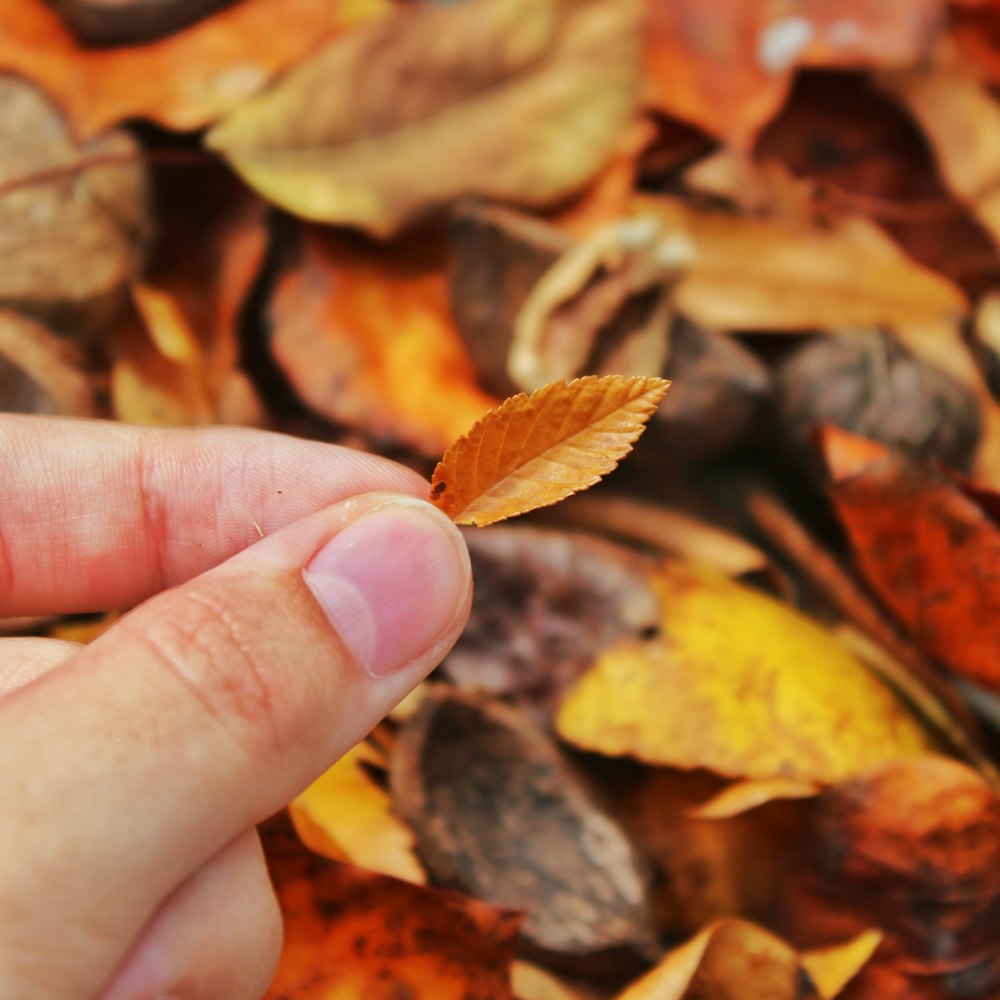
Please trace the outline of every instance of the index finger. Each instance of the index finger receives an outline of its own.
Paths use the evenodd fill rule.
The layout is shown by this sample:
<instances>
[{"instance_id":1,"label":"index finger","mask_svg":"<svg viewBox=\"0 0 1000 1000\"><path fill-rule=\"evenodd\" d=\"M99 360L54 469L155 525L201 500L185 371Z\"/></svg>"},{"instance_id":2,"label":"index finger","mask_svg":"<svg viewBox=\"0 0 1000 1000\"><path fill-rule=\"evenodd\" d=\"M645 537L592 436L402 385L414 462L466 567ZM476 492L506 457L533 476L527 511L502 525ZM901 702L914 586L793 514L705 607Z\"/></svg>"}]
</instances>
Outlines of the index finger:
<instances>
[{"instance_id":1,"label":"index finger","mask_svg":"<svg viewBox=\"0 0 1000 1000\"><path fill-rule=\"evenodd\" d=\"M97 422L5 414L0 424L0 616L80 612L133 606L159 590L192 578L266 535L312 512L361 492L382 490L425 497L428 486L418 474L386 459L345 448L249 429L217 427L167 430Z\"/></svg>"}]
</instances>

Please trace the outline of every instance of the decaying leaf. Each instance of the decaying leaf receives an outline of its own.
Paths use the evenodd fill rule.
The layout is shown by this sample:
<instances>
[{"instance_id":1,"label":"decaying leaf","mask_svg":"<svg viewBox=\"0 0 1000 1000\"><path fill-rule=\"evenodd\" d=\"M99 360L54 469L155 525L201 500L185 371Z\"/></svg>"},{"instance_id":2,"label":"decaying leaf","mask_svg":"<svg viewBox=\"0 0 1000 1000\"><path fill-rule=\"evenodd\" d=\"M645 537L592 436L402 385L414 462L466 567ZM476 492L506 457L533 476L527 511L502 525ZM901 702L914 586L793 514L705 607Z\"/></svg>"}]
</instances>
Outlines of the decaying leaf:
<instances>
[{"instance_id":1,"label":"decaying leaf","mask_svg":"<svg viewBox=\"0 0 1000 1000\"><path fill-rule=\"evenodd\" d=\"M513 709L472 696L439 692L428 698L402 732L391 762L391 787L395 806L416 833L420 855L437 883L460 889L495 905L526 911L523 938L532 949L579 972L611 961L648 955L654 944L646 891L637 857L616 823L594 802L588 791L547 737Z\"/></svg>"},{"instance_id":2,"label":"decaying leaf","mask_svg":"<svg viewBox=\"0 0 1000 1000\"><path fill-rule=\"evenodd\" d=\"M514 395L522 388L512 381L506 368L515 320L531 289L556 260L572 245L572 238L553 225L526 213L504 206L470 200L458 205L451 216L448 234L452 252L449 273L449 300L452 313L481 385L502 397Z\"/></svg>"},{"instance_id":3,"label":"decaying leaf","mask_svg":"<svg viewBox=\"0 0 1000 1000\"><path fill-rule=\"evenodd\" d=\"M457 523L483 526L554 503L599 481L602 476L614 469L642 431L644 425L669 388L669 382L660 378L609 376L587 376L568 383L556 382L533 393L513 396L483 418L466 435L451 446L433 472L431 499Z\"/></svg>"},{"instance_id":4,"label":"decaying leaf","mask_svg":"<svg viewBox=\"0 0 1000 1000\"><path fill-rule=\"evenodd\" d=\"M428 1000L513 1000L509 983L521 916L454 893L414 885L314 855L302 848L292 832L274 824L263 832L269 863L285 919L285 948L266 1000L398 1000L403 996Z\"/></svg>"},{"instance_id":5,"label":"decaying leaf","mask_svg":"<svg viewBox=\"0 0 1000 1000\"><path fill-rule=\"evenodd\" d=\"M819 424L832 424L926 457L934 457L959 469L968 469L979 440L981 419L974 395L946 373L917 357L895 338L875 330L844 333L808 341L785 359L775 379L778 411L788 449L801 468L811 471L817 466L813 436Z\"/></svg>"},{"instance_id":6,"label":"decaying leaf","mask_svg":"<svg viewBox=\"0 0 1000 1000\"><path fill-rule=\"evenodd\" d=\"M360 226L382 237L468 193L541 206L578 191L604 164L633 113L638 85L641 5L637 0L474 0L458 5L404 6L380 21L343 36L295 68L278 86L241 106L209 133L206 141L266 198L308 219Z\"/></svg>"},{"instance_id":7,"label":"decaying leaf","mask_svg":"<svg viewBox=\"0 0 1000 1000\"><path fill-rule=\"evenodd\" d=\"M556 720L560 735L581 748L685 768L704 767L724 775L763 779L782 777L827 783L848 777L877 760L894 760L927 750L929 739L901 702L827 632L769 596L689 565L673 561L664 563L656 582L661 604L661 634L645 643L624 643L604 652L563 701Z\"/></svg>"},{"instance_id":8,"label":"decaying leaf","mask_svg":"<svg viewBox=\"0 0 1000 1000\"><path fill-rule=\"evenodd\" d=\"M674 387L652 420L657 452L673 465L699 460L722 453L753 431L769 395L770 376L766 367L734 338L698 325L677 314L671 320L670 293L685 246L683 238L673 248L653 219L622 220L576 242L555 226L503 206L472 204L455 213L450 233L454 254L450 283L451 306L480 383L505 396L561 378L610 373L657 375L672 380Z\"/></svg>"},{"instance_id":9,"label":"decaying leaf","mask_svg":"<svg viewBox=\"0 0 1000 1000\"><path fill-rule=\"evenodd\" d=\"M271 344L277 362L304 402L326 418L360 430L377 439L399 440L427 454L435 456L485 414L496 401L478 387L448 311L445 281L423 244L398 246L381 255L363 242L306 228L301 257L279 279L271 306L273 329Z\"/></svg>"},{"instance_id":10,"label":"decaying leaf","mask_svg":"<svg viewBox=\"0 0 1000 1000\"><path fill-rule=\"evenodd\" d=\"M331 858L348 861L363 868L419 884L427 881L422 868L415 856L412 832L393 814L389 796L364 769L367 763L384 768L386 763L370 744L358 743L289 804L289 816L304 843L312 849Z\"/></svg>"},{"instance_id":11,"label":"decaying leaf","mask_svg":"<svg viewBox=\"0 0 1000 1000\"><path fill-rule=\"evenodd\" d=\"M665 251L656 252L658 228L652 220L622 220L605 225L564 252L531 288L514 321L514 331L507 368L512 379L522 388L531 392L547 383L585 373L660 376L668 354L669 285L678 270ZM606 330L623 310L630 310L627 323L618 322L628 333L608 338ZM682 260L685 251L682 247L676 254Z\"/></svg>"},{"instance_id":12,"label":"decaying leaf","mask_svg":"<svg viewBox=\"0 0 1000 1000\"><path fill-rule=\"evenodd\" d=\"M580 534L529 527L497 526L484 530L465 530L475 582L470 620L442 668L460 689L501 695L546 724L567 687L578 679L598 651L626 636L637 638L658 624L659 606L652 582L655 561L622 545Z\"/></svg>"},{"instance_id":13,"label":"decaying leaf","mask_svg":"<svg viewBox=\"0 0 1000 1000\"><path fill-rule=\"evenodd\" d=\"M927 756L881 765L825 792L815 806L808 842L812 846L796 870L790 871L782 920L794 938L809 944L832 934L852 933L877 924L885 934L884 942L847 995L865 1000L886 997L944 998L955 995L955 985L964 983L967 995L979 998L994 997L1000 987L1000 950L996 946L1000 921L1000 799L975 772L952 760Z\"/></svg>"},{"instance_id":14,"label":"decaying leaf","mask_svg":"<svg viewBox=\"0 0 1000 1000\"><path fill-rule=\"evenodd\" d=\"M694 208L677 199L643 197L635 201L634 212L657 218L667 239L686 238L695 248L677 288L674 305L691 319L713 329L807 330L857 326L896 326L906 323L957 320L967 308L964 296L954 284L937 273L913 262L873 223L860 217L846 218L823 227L800 220L764 219Z\"/></svg>"},{"instance_id":15,"label":"decaying leaf","mask_svg":"<svg viewBox=\"0 0 1000 1000\"><path fill-rule=\"evenodd\" d=\"M754 440L764 425L772 393L772 377L769 370L737 337L706 328L678 314L671 327L667 363L661 374L672 381L671 391L651 419L646 450L672 466L718 457L748 440Z\"/></svg>"},{"instance_id":16,"label":"decaying leaf","mask_svg":"<svg viewBox=\"0 0 1000 1000\"><path fill-rule=\"evenodd\" d=\"M833 480L827 490L848 535L858 568L894 615L908 628L919 646L958 673L1000 690L1000 665L997 658L997 623L1000 619L1000 529L989 510L955 482L920 465L910 458L835 428L824 429L824 450Z\"/></svg>"},{"instance_id":17,"label":"decaying leaf","mask_svg":"<svg viewBox=\"0 0 1000 1000\"><path fill-rule=\"evenodd\" d=\"M64 111L76 135L86 139L127 118L142 117L179 130L197 129L211 122L260 89L274 76L343 24L342 8L349 0L243 0L179 33L140 47L86 48L76 42L44 0L0 0L0 67L36 82ZM388 5L377 0L356 4L360 12L367 4L370 16Z\"/></svg>"},{"instance_id":18,"label":"decaying leaf","mask_svg":"<svg viewBox=\"0 0 1000 1000\"><path fill-rule=\"evenodd\" d=\"M79 338L105 324L123 297L126 282L138 272L147 233L146 174L142 165L128 161L137 155L137 145L125 132L111 132L83 145L74 141L61 117L38 88L14 76L0 76L0 306L15 307Z\"/></svg>"},{"instance_id":19,"label":"decaying leaf","mask_svg":"<svg viewBox=\"0 0 1000 1000\"><path fill-rule=\"evenodd\" d=\"M932 143L942 175L954 194L963 201L990 233L995 243L1000 245L1000 196L996 184L996 171L1000 153L1000 106L987 86L965 66L954 65L885 75L880 83L913 114Z\"/></svg>"},{"instance_id":20,"label":"decaying leaf","mask_svg":"<svg viewBox=\"0 0 1000 1000\"><path fill-rule=\"evenodd\" d=\"M785 872L798 850L806 825L808 802L771 801L734 816L708 819L698 815L699 804L719 793L723 780L704 771L684 771L661 767L640 769L616 766L602 785L613 797L616 817L650 867L651 892L658 931L667 938L683 938L714 920L735 917L761 921L769 919L778 901Z\"/></svg>"}]
</instances>

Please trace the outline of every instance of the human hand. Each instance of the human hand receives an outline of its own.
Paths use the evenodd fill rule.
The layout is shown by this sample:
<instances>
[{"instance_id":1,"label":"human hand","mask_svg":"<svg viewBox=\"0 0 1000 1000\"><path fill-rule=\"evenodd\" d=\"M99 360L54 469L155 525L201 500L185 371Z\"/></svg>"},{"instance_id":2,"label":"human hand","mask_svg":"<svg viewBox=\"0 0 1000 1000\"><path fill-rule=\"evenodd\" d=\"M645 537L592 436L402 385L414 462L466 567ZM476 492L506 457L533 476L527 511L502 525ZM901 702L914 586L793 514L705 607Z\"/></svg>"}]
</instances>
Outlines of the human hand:
<instances>
[{"instance_id":1,"label":"human hand","mask_svg":"<svg viewBox=\"0 0 1000 1000\"><path fill-rule=\"evenodd\" d=\"M0 419L0 614L8 616L137 607L86 648L50 639L0 640L0 996L5 1000L251 1000L265 991L281 944L280 920L253 826L279 809L376 724L445 655L466 622L471 591L468 557L458 530L422 498L428 484L407 469L370 455L259 432L220 428L173 431L12 416Z\"/></svg>"}]
</instances>

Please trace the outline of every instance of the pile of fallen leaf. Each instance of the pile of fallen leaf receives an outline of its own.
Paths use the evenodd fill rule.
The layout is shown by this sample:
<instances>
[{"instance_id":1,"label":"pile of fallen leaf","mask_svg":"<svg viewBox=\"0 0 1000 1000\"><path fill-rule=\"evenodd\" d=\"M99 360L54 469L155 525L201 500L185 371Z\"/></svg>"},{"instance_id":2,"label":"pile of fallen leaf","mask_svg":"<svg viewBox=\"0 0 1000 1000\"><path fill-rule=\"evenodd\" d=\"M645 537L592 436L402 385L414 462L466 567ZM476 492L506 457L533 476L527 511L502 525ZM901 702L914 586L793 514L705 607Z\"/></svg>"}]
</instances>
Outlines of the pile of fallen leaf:
<instances>
[{"instance_id":1,"label":"pile of fallen leaf","mask_svg":"<svg viewBox=\"0 0 1000 1000\"><path fill-rule=\"evenodd\" d=\"M624 467L592 491L509 524L466 528L477 584L470 626L437 674L264 830L288 931L272 1000L510 998L521 1000L896 1000L1000 998L1000 171L1000 4L995 0L802 1L716 0L0 0L0 408L167 425L225 422L272 428L386 454L430 474L442 452L506 396L587 374L671 379L673 385ZM435 477L435 501L474 524L536 504L507 481L485 515L460 445ZM520 400L503 435L472 435L484 455L536 434ZM5 624L80 637L107 621ZM592 434L583 478L613 466Z\"/></svg>"}]
</instances>

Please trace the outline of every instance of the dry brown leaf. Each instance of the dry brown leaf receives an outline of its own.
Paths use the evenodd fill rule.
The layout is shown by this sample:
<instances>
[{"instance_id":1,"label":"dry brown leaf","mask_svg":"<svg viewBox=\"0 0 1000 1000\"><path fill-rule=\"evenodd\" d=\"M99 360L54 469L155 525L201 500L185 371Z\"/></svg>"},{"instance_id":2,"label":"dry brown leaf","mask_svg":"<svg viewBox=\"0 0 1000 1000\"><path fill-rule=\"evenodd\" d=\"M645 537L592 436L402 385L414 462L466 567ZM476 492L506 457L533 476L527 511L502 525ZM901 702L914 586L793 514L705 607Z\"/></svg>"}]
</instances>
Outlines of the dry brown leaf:
<instances>
[{"instance_id":1,"label":"dry brown leaf","mask_svg":"<svg viewBox=\"0 0 1000 1000\"><path fill-rule=\"evenodd\" d=\"M669 321L669 278L677 272L651 252L659 228L649 220L621 220L602 226L584 240L571 246L542 276L530 290L516 318L507 369L514 383L531 392L547 383L586 372L588 359L593 356L596 342L614 318L630 302L641 307L642 317L610 356L603 358L597 374L661 375L667 357Z\"/></svg>"},{"instance_id":2,"label":"dry brown leaf","mask_svg":"<svg viewBox=\"0 0 1000 1000\"><path fill-rule=\"evenodd\" d=\"M522 938L531 951L580 974L606 970L618 960L647 958L657 952L642 862L623 832L558 749L553 739L516 710L481 696L456 693L440 685L403 727L390 766L393 805L414 831L421 856L434 883L458 889L490 904L525 912Z\"/></svg>"},{"instance_id":3,"label":"dry brown leaf","mask_svg":"<svg viewBox=\"0 0 1000 1000\"><path fill-rule=\"evenodd\" d=\"M442 666L449 679L462 690L487 692L515 704L547 727L567 687L587 669L596 652L627 636L638 638L658 624L659 606L652 584L656 561L633 549L594 536L514 524L464 530L476 583L468 624Z\"/></svg>"},{"instance_id":4,"label":"dry brown leaf","mask_svg":"<svg viewBox=\"0 0 1000 1000\"><path fill-rule=\"evenodd\" d=\"M993 394L960 328L949 322L902 324L894 332L912 352L925 361L939 368L965 386L975 397L979 407L982 427L978 447L972 463L972 474L977 484L993 490L1000 490L1000 403Z\"/></svg>"},{"instance_id":5,"label":"dry brown leaf","mask_svg":"<svg viewBox=\"0 0 1000 1000\"><path fill-rule=\"evenodd\" d=\"M678 199L637 197L633 211L659 219L666 239L684 239L693 244L693 254L676 290L675 305L682 312L706 327L720 329L800 330L844 326L897 326L904 323L953 322L966 313L966 298L955 285L937 273L910 260L873 222L860 218L847 218L822 227L797 220L744 217L692 208Z\"/></svg>"},{"instance_id":6,"label":"dry brown leaf","mask_svg":"<svg viewBox=\"0 0 1000 1000\"><path fill-rule=\"evenodd\" d=\"M344 23L385 10L385 0L244 0L182 31L147 45L112 48L88 48L78 44L43 0L0 0L0 66L36 82L62 107L77 135L85 139L126 118L143 117L177 130L193 130L210 123L260 89L267 81Z\"/></svg>"},{"instance_id":7,"label":"dry brown leaf","mask_svg":"<svg viewBox=\"0 0 1000 1000\"><path fill-rule=\"evenodd\" d=\"M50 414L63 416L92 417L97 415L97 406L91 381L86 369L83 353L73 344L58 336L46 327L11 310L0 309L0 411Z\"/></svg>"},{"instance_id":8,"label":"dry brown leaf","mask_svg":"<svg viewBox=\"0 0 1000 1000\"><path fill-rule=\"evenodd\" d=\"M640 67L640 1L632 0L473 0L459 5L410 5L377 23L345 35L296 68L276 88L244 104L212 130L205 142L224 155L245 179L270 200L308 219L357 225L384 237L421 215L470 192L533 205L545 205L580 190L612 154L634 111Z\"/></svg>"},{"instance_id":9,"label":"dry brown leaf","mask_svg":"<svg viewBox=\"0 0 1000 1000\"><path fill-rule=\"evenodd\" d=\"M192 187L188 178L169 172L158 180L157 193L160 210L154 254L143 283L132 286L134 309L122 318L113 340L111 383L113 408L119 419L134 423L187 424L210 422L246 425L260 425L264 416L253 385L241 367L240 314L262 266L269 243L264 205L227 172L201 170L198 185Z\"/></svg>"},{"instance_id":10,"label":"dry brown leaf","mask_svg":"<svg viewBox=\"0 0 1000 1000\"><path fill-rule=\"evenodd\" d=\"M772 801L742 814L723 819L705 819L691 814L698 803L719 790L721 779L704 771L683 772L669 768L613 769L609 780L602 786L614 799L616 817L651 868L651 890L658 929L665 938L681 938L712 921L728 917L766 920L779 901L783 874L796 853L805 829L809 806L807 802Z\"/></svg>"},{"instance_id":11,"label":"dry brown leaf","mask_svg":"<svg viewBox=\"0 0 1000 1000\"><path fill-rule=\"evenodd\" d=\"M821 476L814 437L817 426L831 424L870 437L926 460L932 458L958 469L967 470L979 442L981 419L974 387L964 385L937 366L910 351L900 339L880 330L853 330L807 340L782 359L774 378L780 445L809 477ZM943 332L947 346L961 352L963 348L956 333Z\"/></svg>"},{"instance_id":12,"label":"dry brown leaf","mask_svg":"<svg viewBox=\"0 0 1000 1000\"><path fill-rule=\"evenodd\" d=\"M136 162L122 162L138 158L138 144L123 131L112 131L85 144L72 139L66 123L44 94L28 81L9 75L0 75L0 304L29 313L77 338L102 327L114 313L127 281L139 270L148 228L146 170ZM2 47L5 27L0 26L0 43Z\"/></svg>"},{"instance_id":13,"label":"dry brown leaf","mask_svg":"<svg viewBox=\"0 0 1000 1000\"><path fill-rule=\"evenodd\" d=\"M988 231L996 244L1000 245L1000 105L987 85L964 66L953 65L883 76L881 85L910 111L931 143L943 178L956 197L963 201Z\"/></svg>"},{"instance_id":14,"label":"dry brown leaf","mask_svg":"<svg viewBox=\"0 0 1000 1000\"><path fill-rule=\"evenodd\" d=\"M602 476L613 470L632 445L670 386L661 378L610 376L587 376L568 383L556 382L533 393L514 395L479 421L469 433L451 446L433 472L431 498L457 524L487 525L558 501L599 481Z\"/></svg>"}]
</instances>

